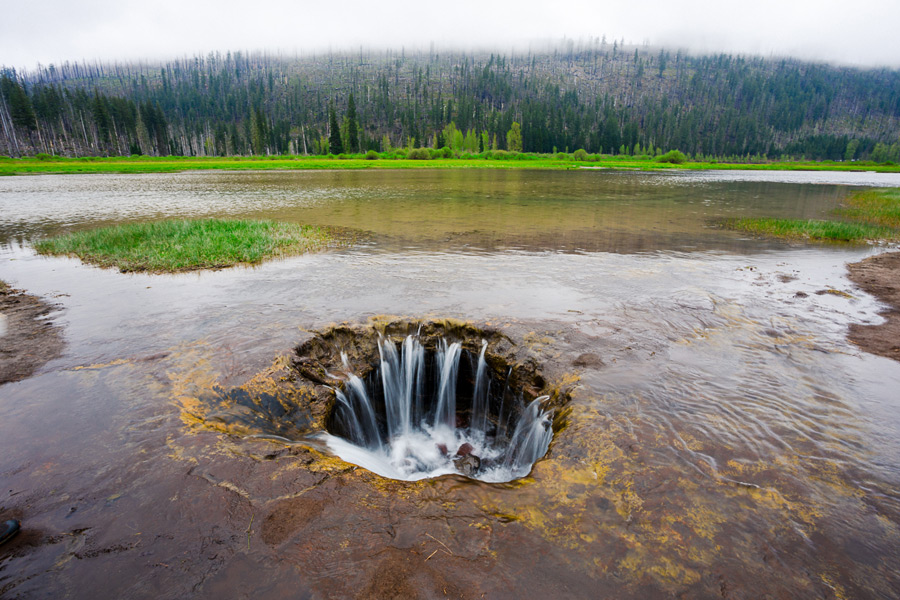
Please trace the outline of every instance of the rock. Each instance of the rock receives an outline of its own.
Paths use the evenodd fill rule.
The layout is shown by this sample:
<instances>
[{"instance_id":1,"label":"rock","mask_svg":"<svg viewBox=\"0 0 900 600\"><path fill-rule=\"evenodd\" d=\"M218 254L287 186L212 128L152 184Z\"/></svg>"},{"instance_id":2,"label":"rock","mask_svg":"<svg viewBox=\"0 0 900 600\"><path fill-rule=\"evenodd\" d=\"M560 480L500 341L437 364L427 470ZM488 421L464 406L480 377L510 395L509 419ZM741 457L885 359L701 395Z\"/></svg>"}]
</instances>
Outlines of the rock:
<instances>
[{"instance_id":1,"label":"rock","mask_svg":"<svg viewBox=\"0 0 900 600\"><path fill-rule=\"evenodd\" d=\"M463 443L456 452L456 456L466 456L470 454L474 451L474 447L468 443Z\"/></svg>"},{"instance_id":2,"label":"rock","mask_svg":"<svg viewBox=\"0 0 900 600\"><path fill-rule=\"evenodd\" d=\"M454 465L459 472L459 473L468 477L474 477L480 468L481 464L480 458L470 453L453 460Z\"/></svg>"},{"instance_id":3,"label":"rock","mask_svg":"<svg viewBox=\"0 0 900 600\"><path fill-rule=\"evenodd\" d=\"M576 357L572 362L573 366L583 368L591 368L598 369L606 365L604 362L598 355L591 353L584 353Z\"/></svg>"},{"instance_id":4,"label":"rock","mask_svg":"<svg viewBox=\"0 0 900 600\"><path fill-rule=\"evenodd\" d=\"M437 448L438 448L442 455L447 456L449 452L448 447L444 444L437 444Z\"/></svg>"}]
</instances>

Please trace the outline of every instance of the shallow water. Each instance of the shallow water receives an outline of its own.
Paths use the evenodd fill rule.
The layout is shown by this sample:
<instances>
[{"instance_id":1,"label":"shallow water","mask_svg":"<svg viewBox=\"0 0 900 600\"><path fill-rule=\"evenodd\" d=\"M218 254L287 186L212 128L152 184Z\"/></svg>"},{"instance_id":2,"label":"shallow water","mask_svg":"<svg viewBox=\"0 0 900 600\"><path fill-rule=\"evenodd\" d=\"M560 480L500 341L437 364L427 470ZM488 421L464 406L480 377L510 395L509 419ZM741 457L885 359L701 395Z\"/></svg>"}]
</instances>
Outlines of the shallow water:
<instances>
[{"instance_id":1,"label":"shallow water","mask_svg":"<svg viewBox=\"0 0 900 600\"><path fill-rule=\"evenodd\" d=\"M0 386L0 516L22 518L26 531L0 551L0 595L94 597L100 580L105 595L187 597L260 592L273 597L379 596L407 581L425 598L452 584L462 597L583 596L653 597L665 594L820 597L896 597L900 592L900 454L899 363L864 354L844 340L849 322L878 322L878 304L846 281L844 265L881 250L875 248L791 245L754 239L716 227L718 218L747 215L822 218L856 187L899 183L883 175L764 174L765 180L729 172L692 174L493 172L207 173L0 178L0 279L60 304L52 319L65 328L66 350L29 380ZM580 376L568 422L525 484L511 487L446 478L385 489L356 472L311 476L276 444L187 427L180 409L202 390L244 383L309 335L307 330L381 314L463 318L500 327L545 359ZM28 244L43 234L115 222L207 214L271 218L364 230L356 246L239 269L167 276L125 275L82 265L74 259L36 257Z\"/></svg>"},{"instance_id":2,"label":"shallow water","mask_svg":"<svg viewBox=\"0 0 900 600\"><path fill-rule=\"evenodd\" d=\"M383 250L568 250L629 252L640 251L718 249L756 253L764 246L715 229L716 219L743 216L822 218L846 195L851 175L862 185L900 185L900 176L893 174L798 174L790 172L754 174L723 172L681 173L649 173L512 171L308 172L194 172L166 175L74 175L6 178L0 185L0 203L5 209L0 225L0 242L27 240L31 237L111 223L175 217L219 216L275 219L366 230ZM804 175L817 185L802 183Z\"/></svg>"}]
</instances>

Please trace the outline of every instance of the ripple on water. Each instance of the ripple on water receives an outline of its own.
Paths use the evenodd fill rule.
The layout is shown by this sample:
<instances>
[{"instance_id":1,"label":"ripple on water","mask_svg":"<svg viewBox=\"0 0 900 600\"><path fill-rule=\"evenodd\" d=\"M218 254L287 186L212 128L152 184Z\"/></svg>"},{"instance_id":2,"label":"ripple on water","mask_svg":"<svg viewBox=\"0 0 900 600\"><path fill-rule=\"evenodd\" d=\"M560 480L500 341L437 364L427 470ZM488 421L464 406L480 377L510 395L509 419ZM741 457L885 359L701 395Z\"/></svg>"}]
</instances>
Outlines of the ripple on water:
<instances>
[{"instance_id":1,"label":"ripple on water","mask_svg":"<svg viewBox=\"0 0 900 600\"><path fill-rule=\"evenodd\" d=\"M775 210L810 219L828 213L848 187L711 181L672 185L619 175L604 179L588 173L565 178L550 174L537 197L522 191L532 175L415 175L381 195L387 175L201 174L97 178L12 178L0 182L2 239L27 239L57 229L126 219L228 213L361 226L375 233L367 247L267 263L257 268L174 276L124 275L80 265L75 260L36 258L25 245L0 248L0 279L59 302L68 348L37 377L0 389L0 427L13 427L14 449L0 455L0 471L40 522L55 531L71 531L77 519L104 523L103 541L133 541L136 531L157 531L153 561L183 561L184 536L202 548L208 532L221 531L214 554L244 557L270 551L273 578L294 583L298 569L310 578L371 572L386 543L427 553L415 539L435 523L451 523L440 540L460 553L468 575L481 581L498 565L553 577L534 562L533 547L580 575L636 598L648 589L705 597L724 584L746 593L826 595L834 582L860 596L887 597L898 576L884 569L897 559L900 517L900 414L896 405L900 366L862 354L845 340L848 322L877 322L877 304L847 283L842 264L869 254L871 249L799 248L764 244L707 228L707 218ZM508 487L486 484L427 487L428 499L409 509L402 494L421 489L403 481L386 500L377 486L341 497L365 479L354 473L304 474L302 462L270 450L248 458L250 442L236 435L191 435L173 415L172 401L203 389L244 382L308 335L306 329L383 313L472 319L517 331L529 350L581 377L568 423L526 482ZM297 493L298 480L325 497L306 531L286 531L273 551L249 534L270 507ZM81 583L107 562L99 558L63 563L64 582ZM23 577L58 558L45 548L12 563ZM366 548L344 563L347 522ZM67 520L75 498L114 498L83 505ZM212 562L186 564L201 580ZM129 576L147 567L143 554L130 568ZM502 580L528 586L538 575ZM449 190L438 212L435 189ZM269 477L279 460L293 468ZM445 565L440 552L426 566ZM183 528L185 513L197 527Z\"/></svg>"}]
</instances>

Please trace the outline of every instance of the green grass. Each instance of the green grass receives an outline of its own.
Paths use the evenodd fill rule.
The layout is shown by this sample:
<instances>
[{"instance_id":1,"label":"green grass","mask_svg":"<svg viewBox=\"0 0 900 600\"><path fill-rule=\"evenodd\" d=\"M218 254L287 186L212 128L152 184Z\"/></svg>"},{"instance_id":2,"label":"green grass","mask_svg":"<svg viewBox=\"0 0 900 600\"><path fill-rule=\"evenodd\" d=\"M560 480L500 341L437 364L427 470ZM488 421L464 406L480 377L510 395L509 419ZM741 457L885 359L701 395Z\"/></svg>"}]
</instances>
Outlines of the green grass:
<instances>
[{"instance_id":1,"label":"green grass","mask_svg":"<svg viewBox=\"0 0 900 600\"><path fill-rule=\"evenodd\" d=\"M900 189L893 189L871 190L858 193L847 200L845 207L836 212L840 216L851 220L900 229Z\"/></svg>"},{"instance_id":2,"label":"green grass","mask_svg":"<svg viewBox=\"0 0 900 600\"><path fill-rule=\"evenodd\" d=\"M872 225L863 223L852 223L836 221L779 219L753 218L729 220L726 225L730 228L759 235L764 235L788 239L803 239L817 241L859 242L868 240L885 239L896 239L900 232L892 228Z\"/></svg>"},{"instance_id":3,"label":"green grass","mask_svg":"<svg viewBox=\"0 0 900 600\"><path fill-rule=\"evenodd\" d=\"M814 241L857 242L880 240L895 241L900 240L900 189L881 189L859 192L847 199L844 207L836 210L834 214L846 220L812 220L753 218L734 219L725 222L726 227L759 235L764 235L788 239L804 239Z\"/></svg>"},{"instance_id":4,"label":"green grass","mask_svg":"<svg viewBox=\"0 0 900 600\"><path fill-rule=\"evenodd\" d=\"M397 153L379 155L377 159L366 159L363 154L341 157L307 156L206 157L88 157L74 158L52 157L11 159L4 157L0 159L0 175L52 173L125 173L176 172L192 170L306 170L329 169L527 169L560 170L588 167L630 170L666 170L670 169L701 170L719 169L730 170L791 170L900 172L900 166L852 162L843 163L827 162L715 163L690 161L680 164L657 162L648 156L586 155L587 160L576 161L573 154L554 155L498 153L499 157L487 158L483 155L422 160L410 160Z\"/></svg>"},{"instance_id":5,"label":"green grass","mask_svg":"<svg viewBox=\"0 0 900 600\"><path fill-rule=\"evenodd\" d=\"M297 254L324 247L330 239L326 232L318 228L288 223L265 221L208 219L210 220L174 220L113 226L72 233L40 241L34 246L39 253L54 255L74 255L86 262L105 267L114 267L123 272L137 271L172 272L229 267L236 264L255 264L269 257Z\"/></svg>"}]
</instances>

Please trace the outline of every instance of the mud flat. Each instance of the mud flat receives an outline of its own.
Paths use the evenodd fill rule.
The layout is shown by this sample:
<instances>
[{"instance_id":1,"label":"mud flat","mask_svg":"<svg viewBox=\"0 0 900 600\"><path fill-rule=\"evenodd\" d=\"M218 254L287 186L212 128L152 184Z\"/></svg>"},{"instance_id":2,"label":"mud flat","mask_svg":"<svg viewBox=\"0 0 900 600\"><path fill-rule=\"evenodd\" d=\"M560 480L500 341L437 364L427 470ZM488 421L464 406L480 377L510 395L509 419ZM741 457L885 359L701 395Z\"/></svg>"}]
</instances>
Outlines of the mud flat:
<instances>
[{"instance_id":1,"label":"mud flat","mask_svg":"<svg viewBox=\"0 0 900 600\"><path fill-rule=\"evenodd\" d=\"M0 384L25 379L35 372L42 365L59 355L63 344L60 329L46 320L46 316L54 310L54 306L37 297L12 288L0 281Z\"/></svg>"},{"instance_id":2,"label":"mud flat","mask_svg":"<svg viewBox=\"0 0 900 600\"><path fill-rule=\"evenodd\" d=\"M867 352L900 361L900 252L892 252L872 257L859 262L848 265L850 279L866 292L876 297L891 307L881 314L885 319L884 324L874 325L851 324L849 339Z\"/></svg>"}]
</instances>

